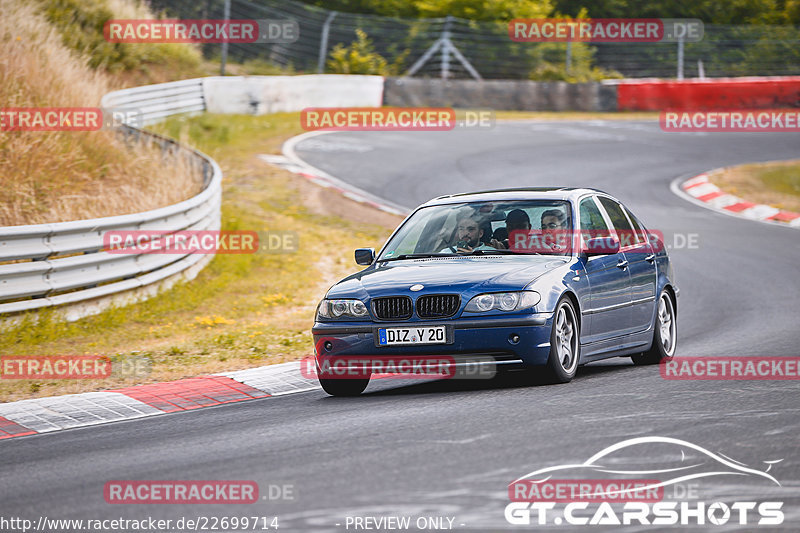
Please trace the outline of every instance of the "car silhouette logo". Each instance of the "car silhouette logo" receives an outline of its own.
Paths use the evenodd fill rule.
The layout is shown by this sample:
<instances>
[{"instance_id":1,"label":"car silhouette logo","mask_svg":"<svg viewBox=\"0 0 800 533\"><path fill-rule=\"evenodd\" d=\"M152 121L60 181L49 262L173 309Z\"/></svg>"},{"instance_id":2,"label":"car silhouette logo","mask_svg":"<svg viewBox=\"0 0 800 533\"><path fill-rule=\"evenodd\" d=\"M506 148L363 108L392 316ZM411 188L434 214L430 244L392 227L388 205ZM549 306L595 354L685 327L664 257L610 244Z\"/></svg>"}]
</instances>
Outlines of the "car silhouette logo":
<instances>
[{"instance_id":1,"label":"car silhouette logo","mask_svg":"<svg viewBox=\"0 0 800 533\"><path fill-rule=\"evenodd\" d=\"M607 447L580 464L571 464L544 468L529 473L512 482L512 484L525 480L529 480L534 483L543 483L555 477L575 477L586 478L609 473L617 479L624 479L629 476L640 478L662 476L666 478L657 483L642 488L644 490L667 486L695 479L718 476L734 475L741 476L760 476L780 486L782 485L769 473L773 465L783 460L762 461L766 466L765 471L755 469L722 454L712 452L690 442L666 437L651 436L631 439ZM666 461L662 465L636 468L627 467L620 453L630 450L633 457L642 457L631 448L650 447L656 445L663 445L672 449L673 455L680 451L680 459L672 462ZM605 496L618 494L619 490L594 494L594 496Z\"/></svg>"}]
</instances>

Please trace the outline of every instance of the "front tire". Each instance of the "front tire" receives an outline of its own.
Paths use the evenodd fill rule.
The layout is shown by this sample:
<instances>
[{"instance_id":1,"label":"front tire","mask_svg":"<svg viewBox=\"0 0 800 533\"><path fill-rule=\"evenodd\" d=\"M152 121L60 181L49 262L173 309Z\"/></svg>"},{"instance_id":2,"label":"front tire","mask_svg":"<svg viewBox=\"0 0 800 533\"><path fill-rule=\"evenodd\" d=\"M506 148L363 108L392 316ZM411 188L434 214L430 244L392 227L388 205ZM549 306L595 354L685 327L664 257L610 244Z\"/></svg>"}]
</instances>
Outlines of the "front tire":
<instances>
[{"instance_id":1,"label":"front tire","mask_svg":"<svg viewBox=\"0 0 800 533\"><path fill-rule=\"evenodd\" d=\"M558 302L554 316L550 339L550 352L547 364L547 372L550 383L566 383L572 380L576 373L580 357L580 328L574 306L568 297L564 297Z\"/></svg>"},{"instance_id":2,"label":"front tire","mask_svg":"<svg viewBox=\"0 0 800 533\"><path fill-rule=\"evenodd\" d=\"M663 289L659 297L653 336L652 346L648 351L631 357L634 364L639 365L647 365L658 364L663 361L670 361L674 356L677 340L677 323L675 309L671 296L666 290Z\"/></svg>"}]
</instances>

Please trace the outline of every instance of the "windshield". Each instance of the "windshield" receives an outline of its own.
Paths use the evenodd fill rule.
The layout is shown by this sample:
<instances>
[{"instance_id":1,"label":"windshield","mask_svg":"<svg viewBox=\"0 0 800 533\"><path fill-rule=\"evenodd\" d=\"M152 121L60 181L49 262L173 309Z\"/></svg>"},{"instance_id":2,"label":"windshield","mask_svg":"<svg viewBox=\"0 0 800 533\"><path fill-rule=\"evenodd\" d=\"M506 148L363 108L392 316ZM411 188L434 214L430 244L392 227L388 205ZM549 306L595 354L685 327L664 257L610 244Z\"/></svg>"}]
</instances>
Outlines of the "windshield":
<instances>
[{"instance_id":1,"label":"windshield","mask_svg":"<svg viewBox=\"0 0 800 533\"><path fill-rule=\"evenodd\" d=\"M385 246L378 260L388 260L427 256L506 254L530 254L571 255L570 240L563 237L573 228L569 202L558 200L520 200L439 205L421 208L410 217Z\"/></svg>"}]
</instances>

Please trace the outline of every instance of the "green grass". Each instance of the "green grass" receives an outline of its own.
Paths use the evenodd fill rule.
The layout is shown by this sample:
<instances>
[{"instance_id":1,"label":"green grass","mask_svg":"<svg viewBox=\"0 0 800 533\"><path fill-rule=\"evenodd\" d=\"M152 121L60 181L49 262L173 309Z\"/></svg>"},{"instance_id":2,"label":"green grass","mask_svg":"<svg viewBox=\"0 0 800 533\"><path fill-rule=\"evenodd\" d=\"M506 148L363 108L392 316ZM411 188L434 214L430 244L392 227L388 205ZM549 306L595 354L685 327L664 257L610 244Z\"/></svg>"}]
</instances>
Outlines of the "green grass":
<instances>
[{"instance_id":1,"label":"green grass","mask_svg":"<svg viewBox=\"0 0 800 533\"><path fill-rule=\"evenodd\" d=\"M800 198L800 164L788 165L790 166L769 167L758 169L755 176L765 187L781 194L793 196Z\"/></svg>"},{"instance_id":2,"label":"green grass","mask_svg":"<svg viewBox=\"0 0 800 533\"><path fill-rule=\"evenodd\" d=\"M216 114L208 113L189 117L185 115L170 117L165 121L156 125L151 129L168 136L186 142L217 159L232 162L253 155L254 149L261 153L279 153L283 141L292 136L303 132L299 125L299 113L279 113L261 116Z\"/></svg>"}]
</instances>

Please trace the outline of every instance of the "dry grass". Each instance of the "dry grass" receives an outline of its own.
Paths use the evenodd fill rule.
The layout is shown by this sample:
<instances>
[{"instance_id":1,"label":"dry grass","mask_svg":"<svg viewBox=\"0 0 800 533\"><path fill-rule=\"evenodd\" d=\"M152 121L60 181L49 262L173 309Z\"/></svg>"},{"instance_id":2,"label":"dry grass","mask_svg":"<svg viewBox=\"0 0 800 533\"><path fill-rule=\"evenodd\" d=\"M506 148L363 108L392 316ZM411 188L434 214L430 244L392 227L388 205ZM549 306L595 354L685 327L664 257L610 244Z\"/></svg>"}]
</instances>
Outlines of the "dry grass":
<instances>
[{"instance_id":1,"label":"dry grass","mask_svg":"<svg viewBox=\"0 0 800 533\"><path fill-rule=\"evenodd\" d=\"M726 192L740 197L751 202L770 205L787 211L800 212L800 160L748 164L727 168L718 173L709 174L710 181Z\"/></svg>"},{"instance_id":2,"label":"dry grass","mask_svg":"<svg viewBox=\"0 0 800 533\"><path fill-rule=\"evenodd\" d=\"M0 132L0 226L54 222L107 216L148 210L179 202L200 190L199 178L187 169L167 164L157 151L141 149L131 150L110 131L92 132ZM101 96L110 90L109 78L103 72L90 69L83 58L64 47L58 34L36 11L34 6L20 0L3 0L0 4L0 102L3 107L98 107Z\"/></svg>"}]
</instances>

